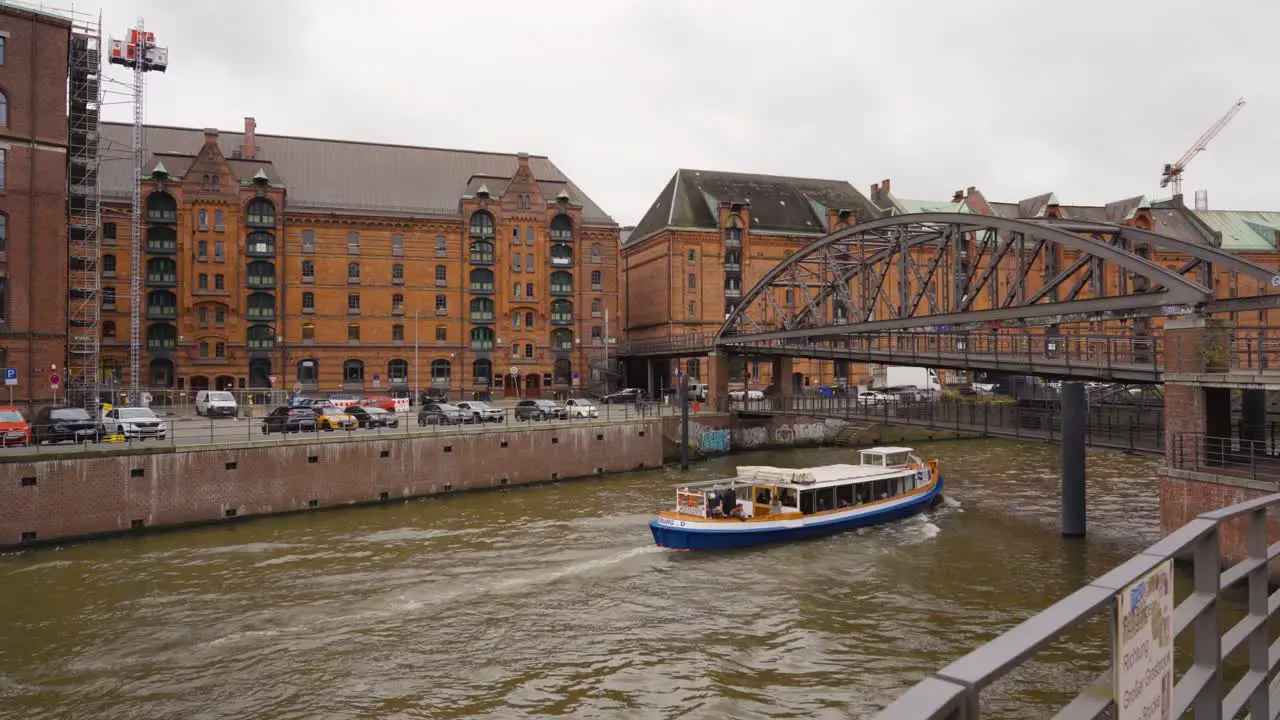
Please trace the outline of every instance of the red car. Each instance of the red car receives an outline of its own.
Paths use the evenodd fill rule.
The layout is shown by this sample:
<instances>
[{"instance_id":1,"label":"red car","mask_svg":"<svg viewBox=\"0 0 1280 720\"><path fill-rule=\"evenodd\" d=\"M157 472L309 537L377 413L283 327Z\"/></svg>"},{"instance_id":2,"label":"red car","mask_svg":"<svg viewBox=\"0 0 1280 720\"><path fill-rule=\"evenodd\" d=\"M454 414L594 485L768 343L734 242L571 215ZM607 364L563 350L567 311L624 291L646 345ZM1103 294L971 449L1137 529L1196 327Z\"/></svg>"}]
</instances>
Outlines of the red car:
<instances>
[{"instance_id":1,"label":"red car","mask_svg":"<svg viewBox=\"0 0 1280 720\"><path fill-rule=\"evenodd\" d=\"M374 396L367 396L358 404L366 406L378 407L387 411L392 412L396 412L395 400L387 396L376 395Z\"/></svg>"},{"instance_id":2,"label":"red car","mask_svg":"<svg viewBox=\"0 0 1280 720\"><path fill-rule=\"evenodd\" d=\"M7 446L11 444L24 445L29 445L33 443L31 427L18 408L10 406L0 406L0 445Z\"/></svg>"}]
</instances>

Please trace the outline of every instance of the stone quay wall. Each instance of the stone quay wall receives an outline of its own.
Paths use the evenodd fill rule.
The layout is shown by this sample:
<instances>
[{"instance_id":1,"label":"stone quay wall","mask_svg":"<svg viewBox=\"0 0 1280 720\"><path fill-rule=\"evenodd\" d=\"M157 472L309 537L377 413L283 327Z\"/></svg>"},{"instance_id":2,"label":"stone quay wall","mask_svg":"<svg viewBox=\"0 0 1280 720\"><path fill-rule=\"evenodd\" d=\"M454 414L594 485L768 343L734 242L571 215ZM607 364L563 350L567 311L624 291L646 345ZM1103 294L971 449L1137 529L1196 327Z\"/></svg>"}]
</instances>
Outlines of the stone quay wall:
<instances>
[{"instance_id":1,"label":"stone quay wall","mask_svg":"<svg viewBox=\"0 0 1280 720\"><path fill-rule=\"evenodd\" d=\"M58 459L22 458L0 464L0 549L125 532L360 503L372 503L454 492L535 484L565 479L659 467L663 461L663 426L656 420L565 425L550 427L318 443L297 440L269 446L162 452L122 453Z\"/></svg>"}]
</instances>

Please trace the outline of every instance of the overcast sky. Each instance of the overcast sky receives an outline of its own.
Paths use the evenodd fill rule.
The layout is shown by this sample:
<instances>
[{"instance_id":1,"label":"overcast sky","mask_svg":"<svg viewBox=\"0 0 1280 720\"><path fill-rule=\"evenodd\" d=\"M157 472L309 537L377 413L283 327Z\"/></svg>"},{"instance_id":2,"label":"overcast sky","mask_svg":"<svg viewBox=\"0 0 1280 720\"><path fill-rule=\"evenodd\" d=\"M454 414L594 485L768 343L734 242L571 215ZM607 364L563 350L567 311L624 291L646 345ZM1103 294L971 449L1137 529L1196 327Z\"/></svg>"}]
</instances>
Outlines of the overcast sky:
<instances>
[{"instance_id":1,"label":"overcast sky","mask_svg":"<svg viewBox=\"0 0 1280 720\"><path fill-rule=\"evenodd\" d=\"M1278 0L1074 0L1070 3L970 0L783 2L776 0L493 0L481 4L441 0L334 2L327 0L101 0L105 33L121 37L140 15L170 53L170 71L148 76L147 122L236 130L247 114L256 117L259 132L548 155L621 224L635 224L677 167L845 179L866 193L871 183L890 177L899 198L946 199L957 189L976 185L992 200L1012 201L1053 190L1064 204L1098 204L1135 195L1168 196L1157 188L1161 164L1174 161L1242 95L1249 105L1187 169L1184 189L1189 206L1195 189L1206 188L1213 208L1280 210L1280 59L1273 46L1280 15ZM107 119L130 120L127 104L108 107Z\"/></svg>"}]
</instances>

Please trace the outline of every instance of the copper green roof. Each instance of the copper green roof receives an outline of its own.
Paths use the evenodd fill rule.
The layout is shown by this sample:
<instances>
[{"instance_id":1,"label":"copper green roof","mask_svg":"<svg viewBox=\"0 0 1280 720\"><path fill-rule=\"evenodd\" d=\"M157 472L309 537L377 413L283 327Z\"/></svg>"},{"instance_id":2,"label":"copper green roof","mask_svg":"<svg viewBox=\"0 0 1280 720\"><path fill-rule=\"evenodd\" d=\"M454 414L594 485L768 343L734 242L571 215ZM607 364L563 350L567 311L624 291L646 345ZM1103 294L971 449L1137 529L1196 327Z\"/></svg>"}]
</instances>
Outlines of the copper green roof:
<instances>
[{"instance_id":1,"label":"copper green roof","mask_svg":"<svg viewBox=\"0 0 1280 720\"><path fill-rule=\"evenodd\" d=\"M963 204L945 201L906 199L897 198L897 202L901 207L904 214L943 212L967 212Z\"/></svg>"},{"instance_id":2,"label":"copper green roof","mask_svg":"<svg viewBox=\"0 0 1280 720\"><path fill-rule=\"evenodd\" d=\"M1212 230L1221 234L1221 247L1225 250L1239 252L1275 252L1280 249L1280 212L1272 211L1243 211L1212 210L1195 212L1196 216Z\"/></svg>"}]
</instances>

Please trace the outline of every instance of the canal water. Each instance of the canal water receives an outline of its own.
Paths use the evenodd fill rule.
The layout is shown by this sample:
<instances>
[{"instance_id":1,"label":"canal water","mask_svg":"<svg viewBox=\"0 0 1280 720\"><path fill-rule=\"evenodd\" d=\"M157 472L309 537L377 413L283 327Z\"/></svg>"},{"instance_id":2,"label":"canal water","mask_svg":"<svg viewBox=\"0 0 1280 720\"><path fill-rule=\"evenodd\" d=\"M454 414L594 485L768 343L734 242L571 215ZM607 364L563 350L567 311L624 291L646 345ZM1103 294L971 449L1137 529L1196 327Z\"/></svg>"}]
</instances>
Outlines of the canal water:
<instances>
[{"instance_id":1,"label":"canal water","mask_svg":"<svg viewBox=\"0 0 1280 720\"><path fill-rule=\"evenodd\" d=\"M796 544L712 555L655 549L646 522L675 501L670 485L685 476L672 469L382 506L312 513L0 556L0 718L841 718L870 716L915 681L1111 568L1158 538L1156 460L1103 451L1089 454L1090 537L1066 540L1058 534L1058 447L996 439L918 445L923 455L942 459L947 500L924 517ZM989 693L991 717L1039 718L1105 667L1104 633L1095 640L1080 633ZM736 464L812 465L853 461L856 450L818 449L742 454L693 466L692 479L728 476Z\"/></svg>"}]
</instances>

